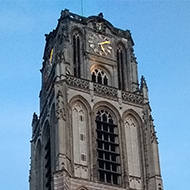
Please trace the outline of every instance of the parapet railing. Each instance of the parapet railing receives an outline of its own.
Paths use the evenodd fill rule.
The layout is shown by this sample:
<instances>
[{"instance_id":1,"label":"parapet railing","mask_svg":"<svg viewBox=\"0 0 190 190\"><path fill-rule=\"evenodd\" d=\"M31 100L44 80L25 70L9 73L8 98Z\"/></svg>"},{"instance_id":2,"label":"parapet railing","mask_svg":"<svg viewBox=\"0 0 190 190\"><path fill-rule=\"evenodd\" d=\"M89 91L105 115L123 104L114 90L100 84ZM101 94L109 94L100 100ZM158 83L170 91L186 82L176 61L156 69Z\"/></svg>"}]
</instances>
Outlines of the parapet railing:
<instances>
[{"instance_id":1,"label":"parapet railing","mask_svg":"<svg viewBox=\"0 0 190 190\"><path fill-rule=\"evenodd\" d=\"M123 101L126 101L139 104L143 104L143 97L140 93L138 94L132 92L122 91L121 91L116 88L104 85L97 83L92 82L88 80L74 77L75 76L66 75L66 80L68 85L76 87L81 89L82 90L88 91L93 90L95 94L104 95L106 95L114 98L118 98L119 95Z\"/></svg>"}]
</instances>

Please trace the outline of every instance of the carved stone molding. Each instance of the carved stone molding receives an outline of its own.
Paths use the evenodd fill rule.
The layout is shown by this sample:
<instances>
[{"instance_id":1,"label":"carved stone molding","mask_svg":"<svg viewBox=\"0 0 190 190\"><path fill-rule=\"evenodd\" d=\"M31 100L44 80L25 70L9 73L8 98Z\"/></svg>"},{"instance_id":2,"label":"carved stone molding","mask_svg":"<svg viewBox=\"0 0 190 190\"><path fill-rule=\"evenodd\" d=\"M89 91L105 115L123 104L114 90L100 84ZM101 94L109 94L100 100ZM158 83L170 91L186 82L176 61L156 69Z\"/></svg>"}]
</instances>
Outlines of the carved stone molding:
<instances>
[{"instance_id":1,"label":"carved stone molding","mask_svg":"<svg viewBox=\"0 0 190 190\"><path fill-rule=\"evenodd\" d=\"M100 94L108 95L113 97L117 97L117 89L102 85L95 83L94 84L94 91Z\"/></svg>"},{"instance_id":2,"label":"carved stone molding","mask_svg":"<svg viewBox=\"0 0 190 190\"><path fill-rule=\"evenodd\" d=\"M142 96L127 92L122 92L122 99L125 101L127 101L135 103L142 104L143 102L143 97Z\"/></svg>"},{"instance_id":3,"label":"carved stone molding","mask_svg":"<svg viewBox=\"0 0 190 190\"><path fill-rule=\"evenodd\" d=\"M65 62L65 57L64 52L60 52L58 53L57 53L55 57L55 61L59 63L61 62Z\"/></svg>"},{"instance_id":4,"label":"carved stone molding","mask_svg":"<svg viewBox=\"0 0 190 190\"><path fill-rule=\"evenodd\" d=\"M59 89L56 96L56 114L57 122L60 118L62 120L66 120L66 117L64 105L63 95L61 91Z\"/></svg>"},{"instance_id":5,"label":"carved stone molding","mask_svg":"<svg viewBox=\"0 0 190 190\"><path fill-rule=\"evenodd\" d=\"M69 35L67 23L63 22L61 22L62 26L62 28L61 26L57 36L57 40L59 43L59 45L65 44L64 45L66 44L63 42L69 42Z\"/></svg>"},{"instance_id":6,"label":"carved stone molding","mask_svg":"<svg viewBox=\"0 0 190 190\"><path fill-rule=\"evenodd\" d=\"M57 171L55 174L55 178L59 178L63 177L63 171L61 170L62 171Z\"/></svg>"},{"instance_id":7,"label":"carved stone molding","mask_svg":"<svg viewBox=\"0 0 190 190\"><path fill-rule=\"evenodd\" d=\"M117 97L117 89L109 86L102 85L97 83L93 83L94 92L99 93L97 94L107 95L113 97ZM78 78L68 75L66 75L66 80L68 85L74 86L85 90L89 89L89 81L82 79ZM141 104L143 103L143 97L141 95L133 94L135 93L126 92L122 91L122 99L125 101Z\"/></svg>"},{"instance_id":8,"label":"carved stone molding","mask_svg":"<svg viewBox=\"0 0 190 190\"><path fill-rule=\"evenodd\" d=\"M153 142L158 144L158 139L156 135L155 126L151 126L151 132L150 130L151 136L151 143L153 143Z\"/></svg>"},{"instance_id":9,"label":"carved stone molding","mask_svg":"<svg viewBox=\"0 0 190 190\"><path fill-rule=\"evenodd\" d=\"M89 81L83 80L79 78L77 78L70 76L67 75L66 78L68 84L74 86L84 89L89 89Z\"/></svg>"},{"instance_id":10,"label":"carved stone molding","mask_svg":"<svg viewBox=\"0 0 190 190\"><path fill-rule=\"evenodd\" d=\"M36 113L33 114L32 124L33 130L33 132L34 134L37 128L39 123L39 119Z\"/></svg>"},{"instance_id":11,"label":"carved stone molding","mask_svg":"<svg viewBox=\"0 0 190 190\"><path fill-rule=\"evenodd\" d=\"M129 181L138 181L136 182L141 183L141 178L139 177L133 176L129 176Z\"/></svg>"},{"instance_id":12,"label":"carved stone molding","mask_svg":"<svg viewBox=\"0 0 190 190\"><path fill-rule=\"evenodd\" d=\"M66 172L63 170L59 170L61 171L56 171L54 174L54 189L66 190L70 190L70 179Z\"/></svg>"}]
</instances>

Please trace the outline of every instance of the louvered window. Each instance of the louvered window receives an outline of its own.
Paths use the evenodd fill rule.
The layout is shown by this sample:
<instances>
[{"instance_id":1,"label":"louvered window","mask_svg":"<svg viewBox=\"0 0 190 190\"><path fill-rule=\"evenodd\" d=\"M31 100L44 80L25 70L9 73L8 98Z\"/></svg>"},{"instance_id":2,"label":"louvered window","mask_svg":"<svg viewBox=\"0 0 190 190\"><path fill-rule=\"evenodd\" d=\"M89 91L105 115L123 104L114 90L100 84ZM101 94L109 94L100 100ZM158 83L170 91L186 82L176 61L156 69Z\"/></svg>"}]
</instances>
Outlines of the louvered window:
<instances>
[{"instance_id":1,"label":"louvered window","mask_svg":"<svg viewBox=\"0 0 190 190\"><path fill-rule=\"evenodd\" d=\"M50 139L49 137L45 146L45 185L47 189L47 190L51 190L51 150L50 143Z\"/></svg>"},{"instance_id":2,"label":"louvered window","mask_svg":"<svg viewBox=\"0 0 190 190\"><path fill-rule=\"evenodd\" d=\"M120 160L119 147L118 140L117 127L118 126L113 123L113 119L110 113L104 110L102 110L97 112L96 118L96 122L97 128L96 127L97 135L97 142L98 162L98 167L99 179L100 181L112 184L116 184L116 185L120 183Z\"/></svg>"}]
</instances>

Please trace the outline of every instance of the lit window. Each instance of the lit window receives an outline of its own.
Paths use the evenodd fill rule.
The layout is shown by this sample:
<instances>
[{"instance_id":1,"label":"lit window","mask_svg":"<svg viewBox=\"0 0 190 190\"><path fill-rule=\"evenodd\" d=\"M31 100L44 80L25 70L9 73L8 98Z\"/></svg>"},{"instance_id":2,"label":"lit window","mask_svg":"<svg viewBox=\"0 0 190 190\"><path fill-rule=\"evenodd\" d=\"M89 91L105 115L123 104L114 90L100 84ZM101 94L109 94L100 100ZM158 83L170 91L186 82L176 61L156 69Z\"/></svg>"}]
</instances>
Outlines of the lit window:
<instances>
[{"instance_id":1,"label":"lit window","mask_svg":"<svg viewBox=\"0 0 190 190\"><path fill-rule=\"evenodd\" d=\"M105 85L108 85L108 78L106 74L103 70L99 69L95 69L91 74L92 80L92 82L94 82Z\"/></svg>"}]
</instances>

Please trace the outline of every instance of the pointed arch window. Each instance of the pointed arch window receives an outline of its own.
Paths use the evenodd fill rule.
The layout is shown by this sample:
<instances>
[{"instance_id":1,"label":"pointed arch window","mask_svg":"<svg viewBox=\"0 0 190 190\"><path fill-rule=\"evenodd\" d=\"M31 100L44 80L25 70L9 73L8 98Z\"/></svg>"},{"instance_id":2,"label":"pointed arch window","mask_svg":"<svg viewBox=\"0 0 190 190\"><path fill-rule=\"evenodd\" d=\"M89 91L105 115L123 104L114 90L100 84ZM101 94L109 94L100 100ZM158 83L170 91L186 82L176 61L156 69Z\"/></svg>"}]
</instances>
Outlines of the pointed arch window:
<instances>
[{"instance_id":1,"label":"pointed arch window","mask_svg":"<svg viewBox=\"0 0 190 190\"><path fill-rule=\"evenodd\" d=\"M95 69L91 74L92 82L94 82L105 85L108 85L108 77L106 73L101 69Z\"/></svg>"},{"instance_id":2,"label":"pointed arch window","mask_svg":"<svg viewBox=\"0 0 190 190\"><path fill-rule=\"evenodd\" d=\"M117 127L114 123L113 117L111 115L108 111L102 109L102 110L98 111L96 115L96 121L97 141L98 162L98 167L99 181L103 182L117 185L120 184L120 156L119 152L118 135L118 131Z\"/></svg>"},{"instance_id":3,"label":"pointed arch window","mask_svg":"<svg viewBox=\"0 0 190 190\"><path fill-rule=\"evenodd\" d=\"M124 72L125 72L124 64L125 60L125 48L120 44L117 48L117 66L118 70L117 68L118 74L118 87L120 90L124 90L125 88L124 82L125 82L124 78L125 74Z\"/></svg>"},{"instance_id":4,"label":"pointed arch window","mask_svg":"<svg viewBox=\"0 0 190 190\"><path fill-rule=\"evenodd\" d=\"M82 53L82 47L81 49L82 41L81 43L82 38L81 34L77 29L73 34L73 62L74 72L74 76L80 78L81 76L81 61L82 55L81 57Z\"/></svg>"}]
</instances>

